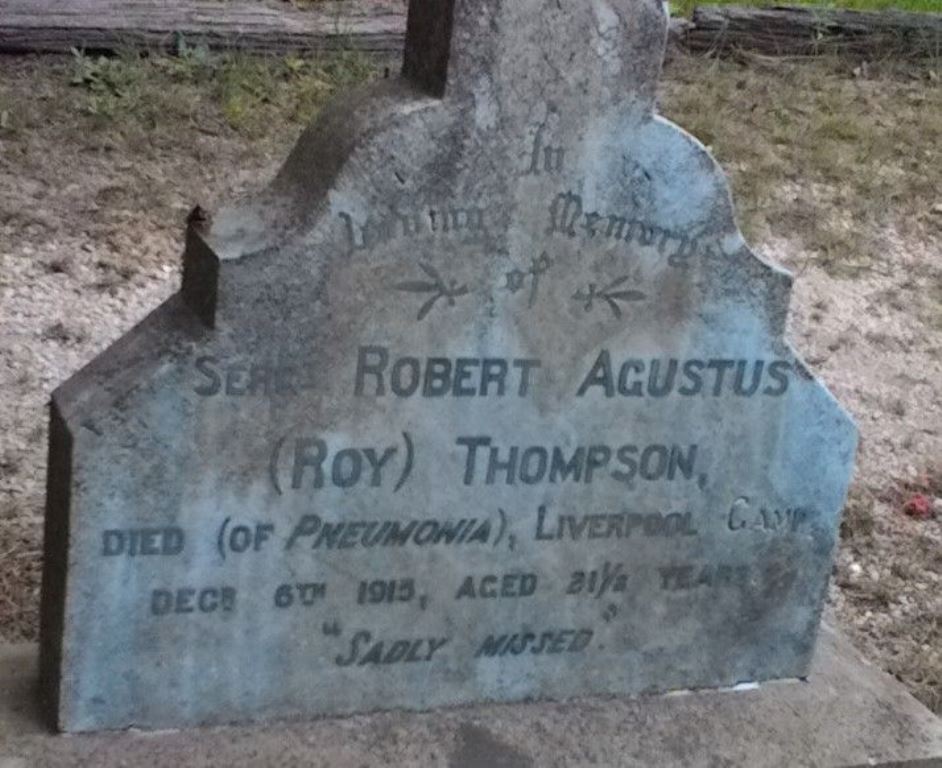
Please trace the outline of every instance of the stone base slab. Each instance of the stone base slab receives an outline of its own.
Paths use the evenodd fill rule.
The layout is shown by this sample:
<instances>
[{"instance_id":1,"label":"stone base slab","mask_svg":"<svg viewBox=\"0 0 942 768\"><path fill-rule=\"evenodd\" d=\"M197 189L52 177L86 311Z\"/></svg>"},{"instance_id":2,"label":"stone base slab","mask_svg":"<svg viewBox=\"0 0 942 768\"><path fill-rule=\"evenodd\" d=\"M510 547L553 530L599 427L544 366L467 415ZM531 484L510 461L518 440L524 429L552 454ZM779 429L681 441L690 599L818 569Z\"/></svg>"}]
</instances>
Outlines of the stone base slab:
<instances>
[{"instance_id":1,"label":"stone base slab","mask_svg":"<svg viewBox=\"0 0 942 768\"><path fill-rule=\"evenodd\" d=\"M424 714L398 712L273 725L152 732L135 731L69 736L50 734L39 717L35 645L0 646L0 768L91 765L101 768L144 765L157 767L318 766L341 768L371 766L441 766L445 768L534 768L546 766L683 766L687 768L897 766L924 768L942 765L942 721L913 698L898 682L865 661L844 637L826 627L821 632L812 673L807 681L783 681L740 690L688 692L631 699L588 698L561 702L471 706Z\"/></svg>"}]
</instances>

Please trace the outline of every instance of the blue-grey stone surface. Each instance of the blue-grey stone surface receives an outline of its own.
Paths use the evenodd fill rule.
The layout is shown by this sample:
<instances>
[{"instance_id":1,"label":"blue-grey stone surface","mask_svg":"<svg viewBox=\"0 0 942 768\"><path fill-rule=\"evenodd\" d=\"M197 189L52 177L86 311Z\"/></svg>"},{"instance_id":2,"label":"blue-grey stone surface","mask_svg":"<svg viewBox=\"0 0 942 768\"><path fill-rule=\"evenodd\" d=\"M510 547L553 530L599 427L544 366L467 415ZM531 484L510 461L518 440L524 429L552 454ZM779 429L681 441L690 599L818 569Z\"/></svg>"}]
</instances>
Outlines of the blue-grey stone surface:
<instances>
[{"instance_id":1,"label":"blue-grey stone surface","mask_svg":"<svg viewBox=\"0 0 942 768\"><path fill-rule=\"evenodd\" d=\"M791 278L750 252L737 228L725 177L701 144L652 111L668 21L656 0L437 0L412 3L404 73L335 104L304 134L271 187L240 207L193 218L187 236L183 290L53 395L42 627L43 685L54 724L65 730L169 726L592 694L630 694L807 675L857 436L853 423L783 339Z\"/></svg>"},{"instance_id":2,"label":"blue-grey stone surface","mask_svg":"<svg viewBox=\"0 0 942 768\"><path fill-rule=\"evenodd\" d=\"M241 768L310 766L320 768L515 768L598 765L607 768L862 768L937 768L942 762L942 721L910 695L901 683L863 660L848 641L823 624L808 680L771 682L737 690L724 689L637 697L584 697L562 702L544 701L510 705L482 704L424 713L397 711L301 722L146 732L136 729L61 739L44 730L32 700L36 679L35 646L0 647L0 765L4 768L73 768L78 765L111 768L145 765L149 768Z\"/></svg>"}]
</instances>

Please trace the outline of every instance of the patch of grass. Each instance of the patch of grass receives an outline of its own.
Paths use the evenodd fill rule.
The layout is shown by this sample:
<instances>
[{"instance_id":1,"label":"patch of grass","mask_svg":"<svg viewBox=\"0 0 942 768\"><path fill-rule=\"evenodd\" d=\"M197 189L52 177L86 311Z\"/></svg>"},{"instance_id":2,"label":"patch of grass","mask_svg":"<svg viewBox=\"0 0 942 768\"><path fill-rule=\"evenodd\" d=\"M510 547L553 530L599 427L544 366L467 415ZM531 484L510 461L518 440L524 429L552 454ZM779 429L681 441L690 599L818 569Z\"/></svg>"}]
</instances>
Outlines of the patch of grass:
<instances>
[{"instance_id":1,"label":"patch of grass","mask_svg":"<svg viewBox=\"0 0 942 768\"><path fill-rule=\"evenodd\" d=\"M142 56L129 54L112 57L91 57L74 50L71 82L81 93L80 110L101 125L132 124L152 129L181 120L195 122L207 128L220 121L240 133L255 137L266 132L272 119L306 124L335 91L364 82L376 72L375 63L364 55L352 52L337 53L315 58L253 56L239 53L211 54L207 49L182 47L178 56ZM215 110L208 115L205 111L207 94Z\"/></svg>"},{"instance_id":2,"label":"patch of grass","mask_svg":"<svg viewBox=\"0 0 942 768\"><path fill-rule=\"evenodd\" d=\"M41 552L42 530L41 520L25 521L0 518L0 604L5 619L10 616L3 625L3 639L9 641L34 640L38 617L39 592L41 576Z\"/></svg>"},{"instance_id":3,"label":"patch of grass","mask_svg":"<svg viewBox=\"0 0 942 768\"><path fill-rule=\"evenodd\" d=\"M934 210L940 203L939 169L942 165L942 82L937 63L872 65L866 73L844 61L827 59L799 62L755 58L745 62L678 57L671 65L662 88L662 111L708 145L729 174L741 224L749 240L762 241L770 237L797 240L818 264L837 277L854 277L867 270L879 270L893 258L893 236L912 236L928 245L942 236L942 216Z\"/></svg>"},{"instance_id":4,"label":"patch of grass","mask_svg":"<svg viewBox=\"0 0 942 768\"><path fill-rule=\"evenodd\" d=\"M923 308L922 315L927 324L938 329L942 329L942 270L937 270L930 278ZM942 218L942 212L940 212L940 218Z\"/></svg>"},{"instance_id":5,"label":"patch of grass","mask_svg":"<svg viewBox=\"0 0 942 768\"><path fill-rule=\"evenodd\" d=\"M737 61L676 56L662 84L662 111L709 146L730 176L740 222L752 242L781 238L796 242L813 261L834 276L846 278L885 268L902 236L930 247L942 238L942 212L938 170L942 165L942 62L873 63L866 67L835 59L792 61L750 57ZM254 140L274 138L277 126L305 126L335 92L363 82L378 72L376 61L351 52L313 58L252 56L234 53L218 55L181 45L179 56L92 58L76 52L67 76L75 86L56 102L83 115L82 135L99 146L123 138L144 152L155 141L171 146L181 136L245 136ZM13 130L50 112L52 100L19 104L4 100L4 84L0 81L0 108L8 109ZM922 295L926 317L942 323L942 287Z\"/></svg>"},{"instance_id":6,"label":"patch of grass","mask_svg":"<svg viewBox=\"0 0 942 768\"><path fill-rule=\"evenodd\" d=\"M873 535L875 527L875 498L862 486L856 483L851 489L844 508L840 528L841 541L859 543L868 541Z\"/></svg>"},{"instance_id":7,"label":"patch of grass","mask_svg":"<svg viewBox=\"0 0 942 768\"><path fill-rule=\"evenodd\" d=\"M690 16L697 5L739 5L757 7L771 7L779 5L798 5L829 9L834 8L869 11L900 10L914 12L942 12L942 1L938 0L788 0L784 2L780 0L670 0L670 9L673 14Z\"/></svg>"},{"instance_id":8,"label":"patch of grass","mask_svg":"<svg viewBox=\"0 0 942 768\"><path fill-rule=\"evenodd\" d=\"M11 109L8 103L9 99L4 92L0 89L0 137L5 133L13 133L13 122Z\"/></svg>"},{"instance_id":9,"label":"patch of grass","mask_svg":"<svg viewBox=\"0 0 942 768\"><path fill-rule=\"evenodd\" d=\"M901 628L913 641L904 648L902 653L890 660L888 670L915 692L916 697L932 711L936 713L942 713L942 650L938 645L938 639L942 633L942 616L937 612L910 620Z\"/></svg>"}]
</instances>

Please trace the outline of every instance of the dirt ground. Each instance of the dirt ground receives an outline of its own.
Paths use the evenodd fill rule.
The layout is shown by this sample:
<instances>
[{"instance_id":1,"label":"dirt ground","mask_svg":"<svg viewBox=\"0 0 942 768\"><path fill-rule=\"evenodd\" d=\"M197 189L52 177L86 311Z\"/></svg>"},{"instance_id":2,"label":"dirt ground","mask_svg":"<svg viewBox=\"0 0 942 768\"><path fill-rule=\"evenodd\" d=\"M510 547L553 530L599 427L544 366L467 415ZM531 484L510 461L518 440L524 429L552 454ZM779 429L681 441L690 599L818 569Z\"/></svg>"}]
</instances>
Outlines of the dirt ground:
<instances>
[{"instance_id":1,"label":"dirt ground","mask_svg":"<svg viewBox=\"0 0 942 768\"><path fill-rule=\"evenodd\" d=\"M848 506L828 606L829 615L869 657L898 677L926 704L942 714L942 323L942 94L939 63L863 65L845 62L715 62L676 58L667 71L662 94L662 111L705 141L729 170L745 231L759 252L796 272L790 334L793 343L857 419L863 434L856 479ZM36 639L48 402L50 391L177 288L184 219L194 204L209 208L268 181L309 118L332 92L367 76L375 67L363 61L253 60L195 54L182 60L0 58L0 639ZM915 519L901 510L920 491L936 507L935 519Z\"/></svg>"}]
</instances>

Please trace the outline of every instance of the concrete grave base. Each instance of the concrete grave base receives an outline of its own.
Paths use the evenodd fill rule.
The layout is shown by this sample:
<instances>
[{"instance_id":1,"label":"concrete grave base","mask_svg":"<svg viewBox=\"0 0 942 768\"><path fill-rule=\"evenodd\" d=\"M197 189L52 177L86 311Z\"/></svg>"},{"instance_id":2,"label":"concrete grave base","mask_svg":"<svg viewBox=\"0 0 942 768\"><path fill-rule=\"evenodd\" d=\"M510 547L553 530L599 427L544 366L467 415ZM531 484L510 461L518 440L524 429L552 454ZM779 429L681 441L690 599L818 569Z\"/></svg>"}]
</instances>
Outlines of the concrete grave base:
<instances>
[{"instance_id":1,"label":"concrete grave base","mask_svg":"<svg viewBox=\"0 0 942 768\"><path fill-rule=\"evenodd\" d=\"M446 766L452 768L518 768L544 766L633 766L748 767L942 766L942 722L918 702L896 681L867 662L836 631L823 627L809 681L775 682L750 690L680 693L630 699L586 698L566 702L471 706L424 714L397 712L266 726L226 727L157 732L128 731L77 736L52 735L42 724L36 699L36 647L29 645L0 647L0 768L89 765L107 768L114 766L328 766L338 768L372 766Z\"/></svg>"}]
</instances>

